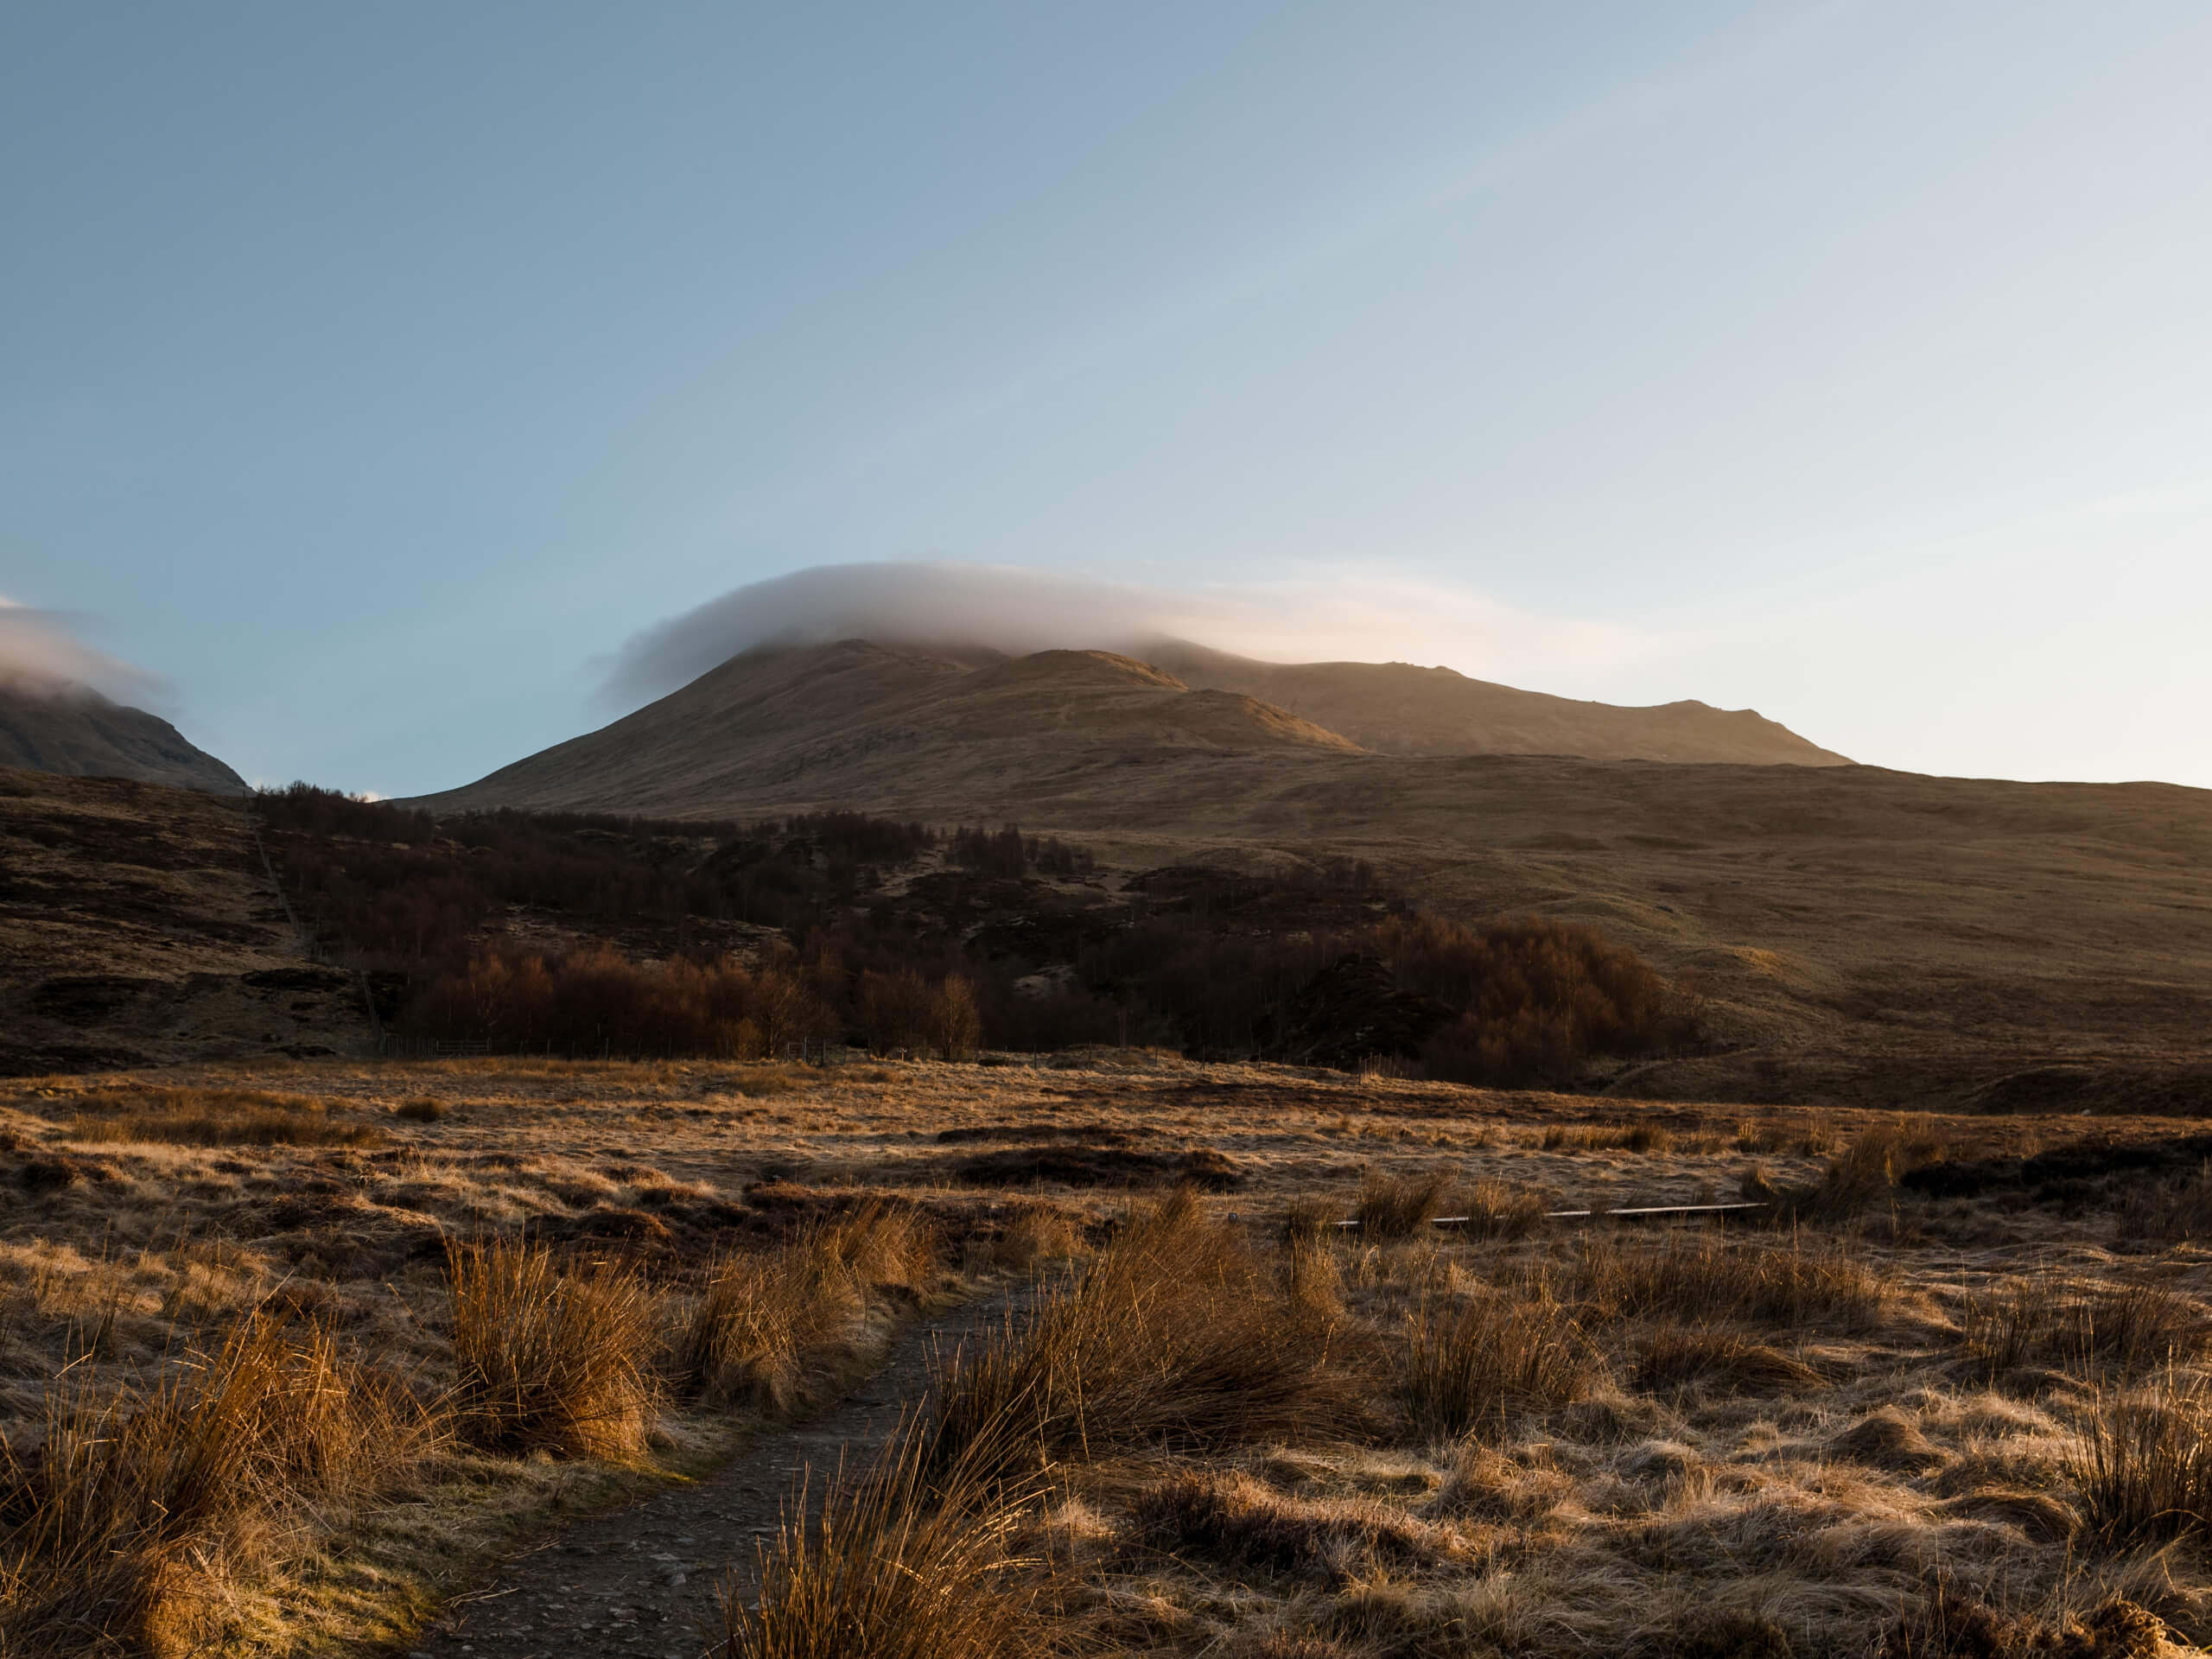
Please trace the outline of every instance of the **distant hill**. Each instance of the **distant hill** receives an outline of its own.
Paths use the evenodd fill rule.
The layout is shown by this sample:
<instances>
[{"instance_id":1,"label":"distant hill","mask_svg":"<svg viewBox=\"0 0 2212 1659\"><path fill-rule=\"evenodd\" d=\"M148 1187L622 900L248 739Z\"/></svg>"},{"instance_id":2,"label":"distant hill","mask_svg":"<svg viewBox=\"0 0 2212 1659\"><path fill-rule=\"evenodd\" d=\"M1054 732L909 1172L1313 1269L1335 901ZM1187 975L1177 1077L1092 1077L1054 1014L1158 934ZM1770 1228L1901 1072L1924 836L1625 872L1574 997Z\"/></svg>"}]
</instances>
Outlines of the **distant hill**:
<instances>
[{"instance_id":1,"label":"distant hill","mask_svg":"<svg viewBox=\"0 0 2212 1659\"><path fill-rule=\"evenodd\" d=\"M1751 710L1722 710L1693 700L1647 707L1625 707L1565 698L1468 678L1446 668L1351 662L1281 664L1248 659L1183 641L1161 641L1143 650L1146 659L1192 687L1231 691L1258 698L1342 734L1368 750L1391 754L1554 754L1597 760L1641 760L1688 764L1836 766L1852 763Z\"/></svg>"},{"instance_id":2,"label":"distant hill","mask_svg":"<svg viewBox=\"0 0 2212 1659\"><path fill-rule=\"evenodd\" d=\"M230 766L188 741L169 722L142 709L117 703L86 687L46 692L0 686L0 766L70 776L113 778L238 796L249 793L249 786Z\"/></svg>"},{"instance_id":3,"label":"distant hill","mask_svg":"<svg viewBox=\"0 0 2212 1659\"><path fill-rule=\"evenodd\" d=\"M1268 665L1181 643L1160 645L1149 662L1104 651L1050 651L1016 658L983 648L893 647L858 639L811 647L755 647L609 727L556 746L423 804L442 807L510 806L699 815L826 804L944 816L1003 810L1056 794L1060 782L1104 766L1203 763L1205 756L1276 757L1293 769L1318 758L1549 753L1604 760L1831 766L1850 763L1758 715L1689 702L1635 709L1547 696L1401 664Z\"/></svg>"}]
</instances>

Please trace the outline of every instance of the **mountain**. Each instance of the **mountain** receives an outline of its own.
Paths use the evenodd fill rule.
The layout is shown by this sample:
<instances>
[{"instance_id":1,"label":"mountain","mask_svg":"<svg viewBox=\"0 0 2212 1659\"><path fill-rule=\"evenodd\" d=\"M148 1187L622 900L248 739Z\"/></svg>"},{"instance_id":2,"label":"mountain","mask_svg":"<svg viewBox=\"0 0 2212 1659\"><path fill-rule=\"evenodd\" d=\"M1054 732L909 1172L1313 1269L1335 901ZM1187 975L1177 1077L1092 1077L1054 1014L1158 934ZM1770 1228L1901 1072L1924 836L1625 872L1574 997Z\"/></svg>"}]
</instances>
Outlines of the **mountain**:
<instances>
[{"instance_id":1,"label":"mountain","mask_svg":"<svg viewBox=\"0 0 2212 1659\"><path fill-rule=\"evenodd\" d=\"M1647 707L1624 707L1564 698L1468 678L1446 668L1351 662L1281 664L1248 659L1183 641L1161 641L1144 650L1145 659L1192 687L1220 690L1258 698L1340 734L1371 752L1396 754L1553 754L1592 759L1759 765L1840 766L1853 763L1751 710L1719 710L1696 700Z\"/></svg>"},{"instance_id":2,"label":"mountain","mask_svg":"<svg viewBox=\"0 0 2212 1659\"><path fill-rule=\"evenodd\" d=\"M815 648L759 648L741 654L671 695L608 726L508 766L474 784L421 802L435 807L515 806L701 815L792 804L914 803L914 810L959 810L957 802L1106 754L1359 753L1350 740L1246 696L1222 690L1195 690L1150 665L1106 652L1052 651L1014 658L991 651L897 648L854 639Z\"/></svg>"},{"instance_id":3,"label":"mountain","mask_svg":"<svg viewBox=\"0 0 2212 1659\"><path fill-rule=\"evenodd\" d=\"M70 776L114 778L239 796L250 792L247 784L226 764L188 742L170 723L142 709L117 703L86 687L37 692L0 685L0 766Z\"/></svg>"},{"instance_id":4,"label":"mountain","mask_svg":"<svg viewBox=\"0 0 2212 1659\"><path fill-rule=\"evenodd\" d=\"M941 817L1022 810L1101 773L1128 779L1129 767L1197 768L1214 775L1234 757L1260 760L1269 774L1297 775L1320 759L1547 753L1599 759L1834 766L1850 763L1758 715L1687 703L1631 709L1551 697L1401 664L1268 665L1179 643L1160 647L1151 662L1103 651L1050 651L1016 658L983 648L890 646L855 639L819 646L753 648L611 726L556 746L423 804L442 808L511 806L690 815L843 805Z\"/></svg>"}]
</instances>

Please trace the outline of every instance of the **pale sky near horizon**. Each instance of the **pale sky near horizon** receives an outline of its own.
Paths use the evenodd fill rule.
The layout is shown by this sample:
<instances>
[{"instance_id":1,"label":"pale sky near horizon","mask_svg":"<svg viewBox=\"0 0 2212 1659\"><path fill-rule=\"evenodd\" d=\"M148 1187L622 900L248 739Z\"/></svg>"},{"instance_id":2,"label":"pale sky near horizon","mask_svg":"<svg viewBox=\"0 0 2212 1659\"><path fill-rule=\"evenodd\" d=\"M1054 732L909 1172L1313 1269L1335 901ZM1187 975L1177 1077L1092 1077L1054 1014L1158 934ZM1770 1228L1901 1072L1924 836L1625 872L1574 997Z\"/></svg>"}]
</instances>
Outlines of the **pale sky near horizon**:
<instances>
[{"instance_id":1,"label":"pale sky near horizon","mask_svg":"<svg viewBox=\"0 0 2212 1659\"><path fill-rule=\"evenodd\" d=\"M74 0L0 13L0 593L168 683L164 713L248 776L402 795L452 786L608 718L607 665L639 634L737 587L823 564L929 559L1121 582L1225 618L1255 654L1395 656L1578 697L1749 706L1860 760L1914 771L2212 784L2212 8L2196 3L1033 6L125 5Z\"/></svg>"}]
</instances>

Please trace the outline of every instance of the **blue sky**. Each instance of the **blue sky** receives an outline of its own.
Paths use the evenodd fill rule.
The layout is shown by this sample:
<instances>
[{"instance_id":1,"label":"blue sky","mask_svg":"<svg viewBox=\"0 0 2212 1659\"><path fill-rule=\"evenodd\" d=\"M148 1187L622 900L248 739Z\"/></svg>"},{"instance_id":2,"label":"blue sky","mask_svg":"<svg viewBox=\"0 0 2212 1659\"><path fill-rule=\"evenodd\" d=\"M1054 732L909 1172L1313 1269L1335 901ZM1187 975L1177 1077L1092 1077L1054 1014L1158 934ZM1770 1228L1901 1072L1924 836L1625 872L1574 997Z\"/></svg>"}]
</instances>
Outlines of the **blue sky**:
<instances>
[{"instance_id":1,"label":"blue sky","mask_svg":"<svg viewBox=\"0 0 2212 1659\"><path fill-rule=\"evenodd\" d=\"M1 15L0 592L164 679L180 724L248 775L402 794L452 785L608 717L605 664L630 639L733 588L820 564L918 558L1019 566L1183 595L1259 654L1398 656L1573 696L1752 706L1861 760L1945 773L2212 782L2212 10L2196 4L840 6L117 6L82 0Z\"/></svg>"}]
</instances>

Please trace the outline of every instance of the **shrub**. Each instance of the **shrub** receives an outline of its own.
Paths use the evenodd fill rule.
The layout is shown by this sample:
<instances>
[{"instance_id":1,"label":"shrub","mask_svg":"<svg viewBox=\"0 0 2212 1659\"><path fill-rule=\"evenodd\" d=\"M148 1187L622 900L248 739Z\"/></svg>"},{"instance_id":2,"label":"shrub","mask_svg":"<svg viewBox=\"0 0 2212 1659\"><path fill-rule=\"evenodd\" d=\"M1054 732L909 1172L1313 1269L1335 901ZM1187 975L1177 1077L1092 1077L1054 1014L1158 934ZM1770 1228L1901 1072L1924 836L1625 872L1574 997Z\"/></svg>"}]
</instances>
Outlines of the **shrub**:
<instances>
[{"instance_id":1,"label":"shrub","mask_svg":"<svg viewBox=\"0 0 2212 1659\"><path fill-rule=\"evenodd\" d=\"M1968 1370L1986 1382L1993 1381L2024 1364L2043 1346L2050 1332L2050 1304L2048 1296L2024 1281L2015 1281L1967 1294L1960 1310L1960 1343L1968 1360Z\"/></svg>"},{"instance_id":2,"label":"shrub","mask_svg":"<svg viewBox=\"0 0 2212 1659\"><path fill-rule=\"evenodd\" d=\"M1627 1125L1555 1125L1547 1129L1541 1140L1541 1149L1547 1151L1567 1149L1627 1151L1641 1154L1669 1152L1675 1148L1675 1139L1664 1128L1647 1123Z\"/></svg>"},{"instance_id":3,"label":"shrub","mask_svg":"<svg viewBox=\"0 0 2212 1659\"><path fill-rule=\"evenodd\" d=\"M1543 1294L1527 1299L1503 1289L1478 1293L1460 1303L1426 1300L1410 1315L1402 1360L1402 1395L1416 1428L1433 1438L1456 1438L1478 1428L1499 1429L1510 1410L1568 1403L1586 1395L1599 1373L1601 1363L1571 1315Z\"/></svg>"},{"instance_id":4,"label":"shrub","mask_svg":"<svg viewBox=\"0 0 2212 1659\"><path fill-rule=\"evenodd\" d=\"M644 1444L654 1393L648 1361L658 1328L654 1299L635 1274L606 1266L563 1274L545 1245L525 1241L498 1240L448 1245L448 1271L458 1427L465 1438L488 1449L512 1452L543 1449L560 1455L619 1459L634 1456Z\"/></svg>"},{"instance_id":5,"label":"shrub","mask_svg":"<svg viewBox=\"0 0 2212 1659\"><path fill-rule=\"evenodd\" d=\"M1663 1051L1695 1040L1695 1023L1687 1001L1637 952L1586 926L1537 917L1502 918L1477 930L1427 913L1391 918L1375 928L1375 944L1400 986L1458 1012L1459 1017L1428 1038L1421 1054L1430 1077L1507 1088L1573 1079L1592 1055L1628 1056Z\"/></svg>"},{"instance_id":6,"label":"shrub","mask_svg":"<svg viewBox=\"0 0 2212 1659\"><path fill-rule=\"evenodd\" d=\"M1972 1370L1990 1381L2035 1359L2085 1374L2133 1378L2190 1358L2202 1351L2212 1330L2204 1308L2190 1297L2157 1286L2138 1285L2111 1290L2055 1294L2049 1287L2018 1281L1968 1296L1961 1311L1961 1340Z\"/></svg>"}]
</instances>

